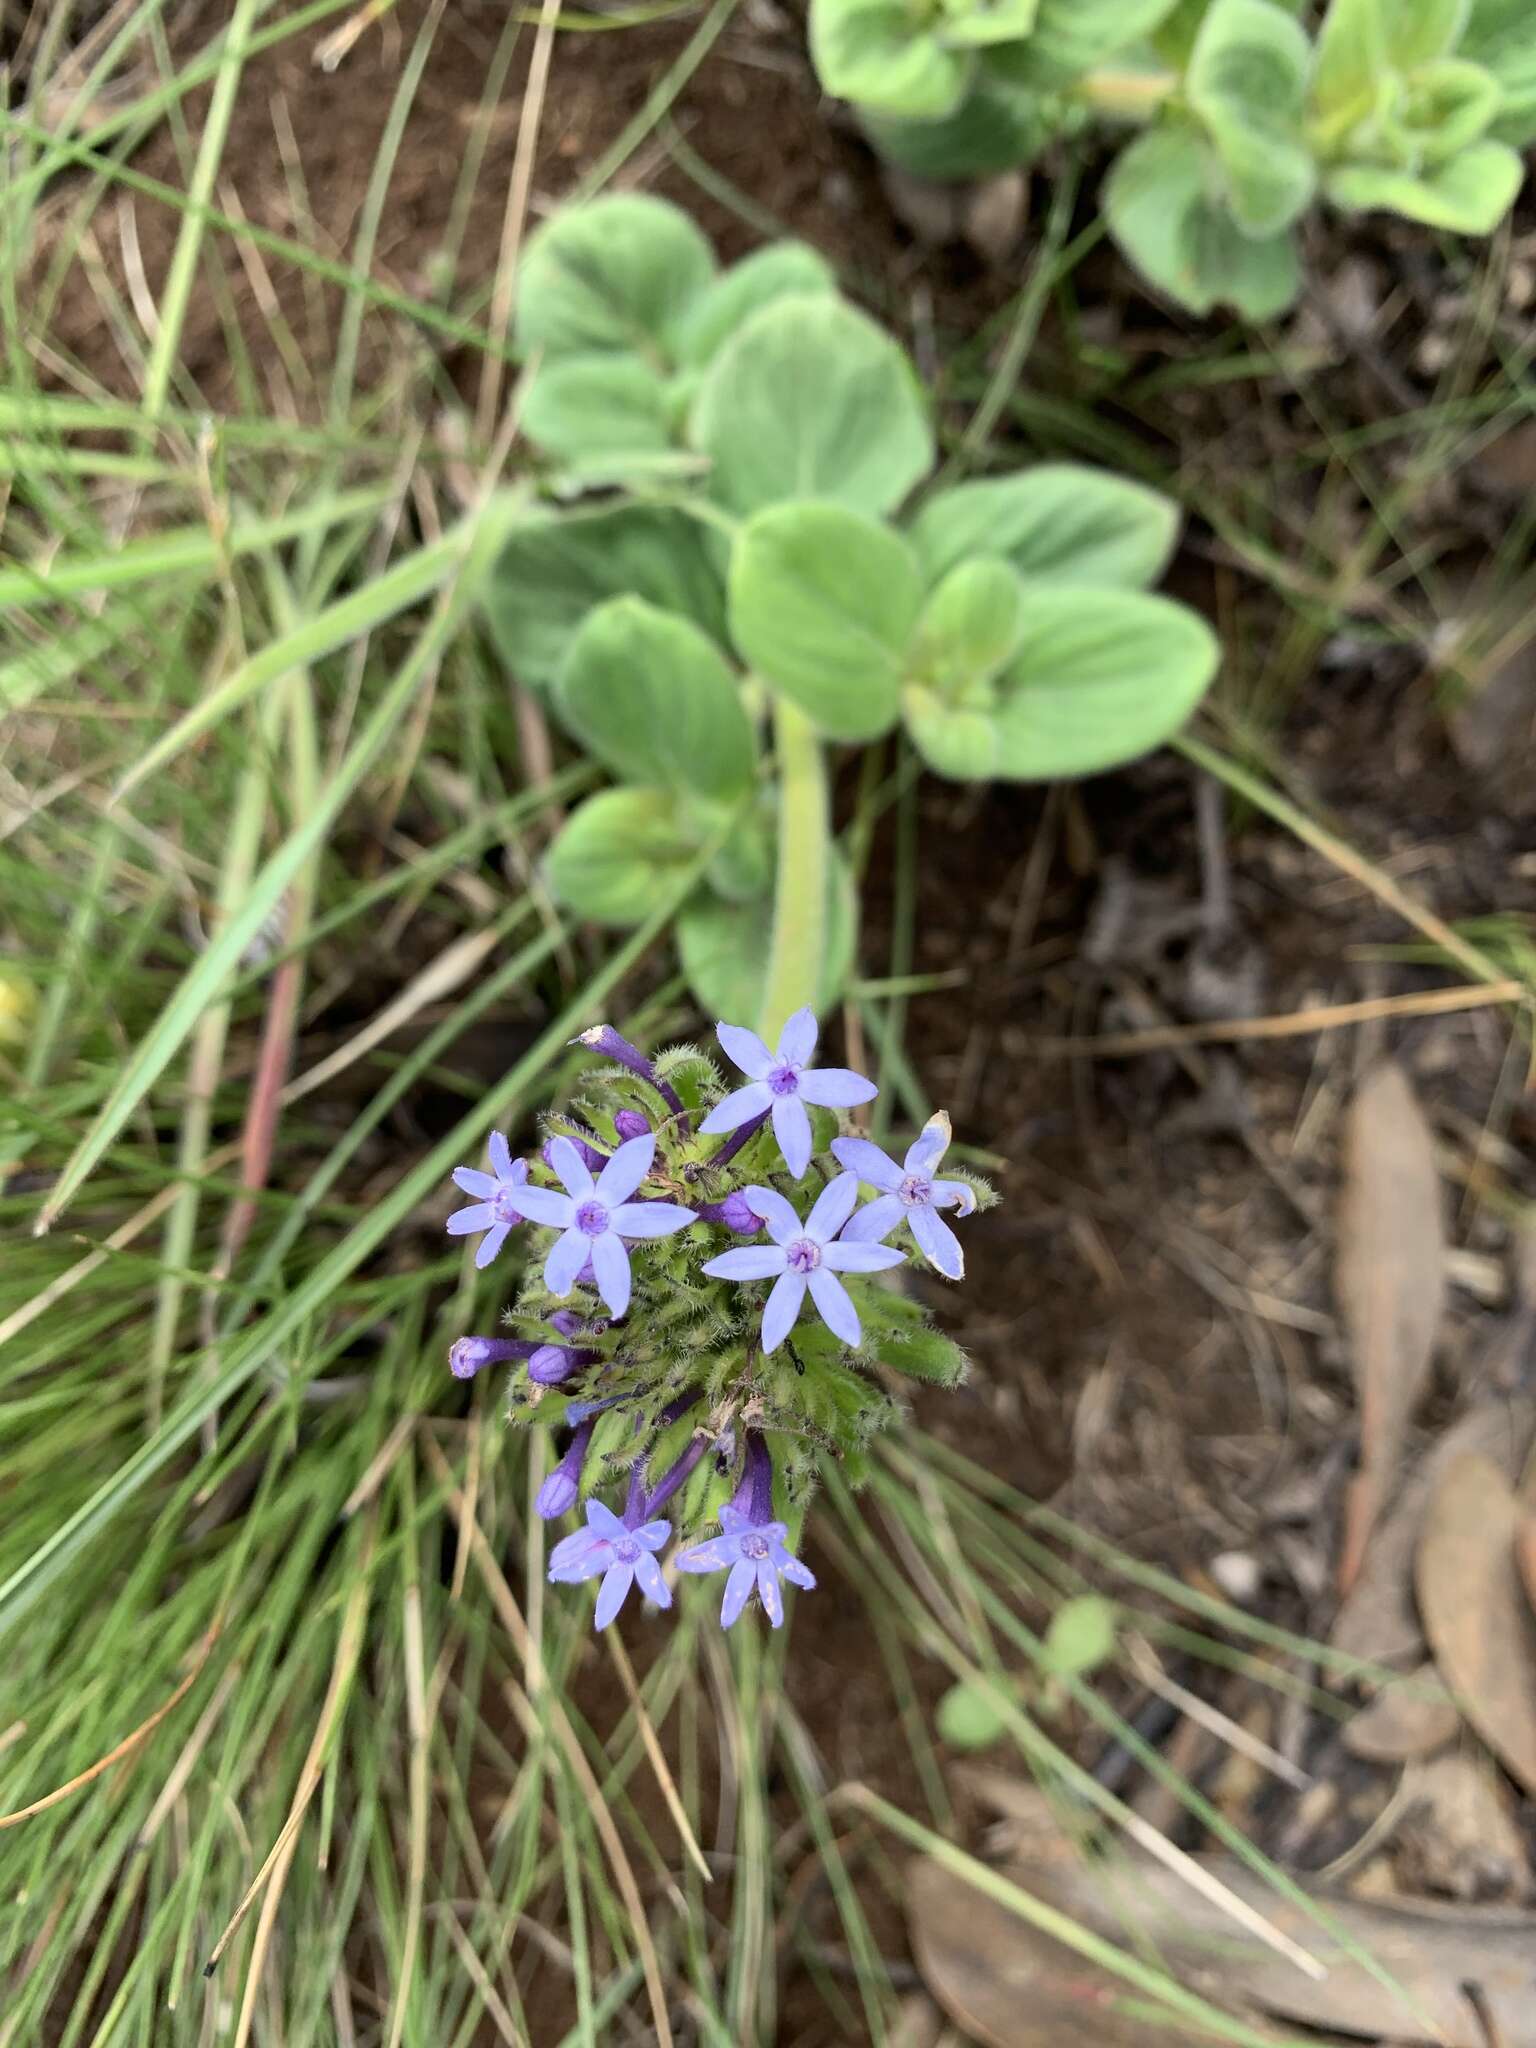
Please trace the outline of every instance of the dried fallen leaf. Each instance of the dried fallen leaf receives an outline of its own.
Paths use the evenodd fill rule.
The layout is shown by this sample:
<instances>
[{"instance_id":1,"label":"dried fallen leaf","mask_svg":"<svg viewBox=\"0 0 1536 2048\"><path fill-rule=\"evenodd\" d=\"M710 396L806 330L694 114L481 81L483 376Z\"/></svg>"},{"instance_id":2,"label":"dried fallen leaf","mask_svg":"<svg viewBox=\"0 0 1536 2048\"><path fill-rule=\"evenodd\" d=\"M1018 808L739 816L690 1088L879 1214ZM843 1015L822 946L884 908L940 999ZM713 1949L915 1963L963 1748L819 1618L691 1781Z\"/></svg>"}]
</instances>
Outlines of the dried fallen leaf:
<instances>
[{"instance_id":1,"label":"dried fallen leaf","mask_svg":"<svg viewBox=\"0 0 1536 2048\"><path fill-rule=\"evenodd\" d=\"M1108 1860L1089 1858L1042 1813L1031 1787L1005 1774L966 1767L960 1777L975 1795L1013 1821L1013 1880L1100 1934L1125 1942L1134 1934L1150 1944L1186 1985L1219 2005L1255 2005L1275 2017L1377 2042L1435 2042L1442 2048L1536 2048L1536 1914L1433 1903L1385 1905L1314 1891L1331 1919L1387 1972L1386 1983L1321 1934L1315 1924L1232 1857L1202 1859L1220 1882L1329 1962L1325 1980L1315 1982L1248 1937L1149 1859L1134 1850ZM1081 2038L1064 2029L1049 2039L1052 2047Z\"/></svg>"},{"instance_id":2,"label":"dried fallen leaf","mask_svg":"<svg viewBox=\"0 0 1536 2048\"><path fill-rule=\"evenodd\" d=\"M1445 1434L1404 1488L1368 1546L1362 1571L1338 1613L1331 1636L1332 1646L1347 1655L1380 1664L1408 1666L1423 1657L1425 1644L1413 1594L1414 1560L1425 1513L1442 1476L1461 1455L1475 1452L1490 1458L1510 1481L1520 1469L1536 1431L1536 1400L1528 1396L1485 1400L1472 1408Z\"/></svg>"},{"instance_id":3,"label":"dried fallen leaf","mask_svg":"<svg viewBox=\"0 0 1536 2048\"><path fill-rule=\"evenodd\" d=\"M1536 1613L1536 1514L1527 1514L1522 1517L1516 1533L1515 1548L1517 1565L1525 1591L1533 1612Z\"/></svg>"},{"instance_id":4,"label":"dried fallen leaf","mask_svg":"<svg viewBox=\"0 0 1536 2048\"><path fill-rule=\"evenodd\" d=\"M1485 1752L1468 1746L1410 1765L1403 1775L1401 1790L1407 1811L1396 1836L1396 1873L1401 1890L1410 1894L1441 1895L1471 1903L1521 1904L1529 1897L1531 1870L1505 1779Z\"/></svg>"},{"instance_id":5,"label":"dried fallen leaf","mask_svg":"<svg viewBox=\"0 0 1536 2048\"><path fill-rule=\"evenodd\" d=\"M1342 1744L1353 1755L1373 1763L1398 1764L1425 1758L1451 1741L1461 1726L1461 1714L1430 1664L1426 1663L1403 1681L1387 1686L1346 1724L1342 1732Z\"/></svg>"},{"instance_id":6,"label":"dried fallen leaf","mask_svg":"<svg viewBox=\"0 0 1536 2048\"><path fill-rule=\"evenodd\" d=\"M1335 1285L1348 1336L1360 1411L1360 1462L1349 1496L1339 1575L1340 1593L1347 1593L1359 1574L1366 1543L1395 1482L1406 1426L1424 1386L1445 1302L1445 1249L1440 1186L1430 1130L1403 1069L1390 1060L1375 1067L1358 1089L1348 1115L1345 1142L1345 1180L1340 1200Z\"/></svg>"},{"instance_id":7,"label":"dried fallen leaf","mask_svg":"<svg viewBox=\"0 0 1536 2048\"><path fill-rule=\"evenodd\" d=\"M1467 1453L1447 1468L1431 1499L1418 1552L1417 1581L1420 1612L1441 1673L1454 1692L1472 1726L1529 1793L1536 1795L1536 1620L1525 1597L1516 1561L1515 1538L1522 1515L1516 1494L1506 1476L1490 1458Z\"/></svg>"},{"instance_id":8,"label":"dried fallen leaf","mask_svg":"<svg viewBox=\"0 0 1536 2048\"><path fill-rule=\"evenodd\" d=\"M914 1953L924 1981L965 2035L988 2048L1062 2048L1069 2042L1091 2042L1094 2048L1170 2048L1167 2021L1125 2010L1136 1996L1112 1976L1025 1923L1000 1903L960 1882L937 1862L925 1859L910 1866L907 1877L909 1926Z\"/></svg>"}]
</instances>

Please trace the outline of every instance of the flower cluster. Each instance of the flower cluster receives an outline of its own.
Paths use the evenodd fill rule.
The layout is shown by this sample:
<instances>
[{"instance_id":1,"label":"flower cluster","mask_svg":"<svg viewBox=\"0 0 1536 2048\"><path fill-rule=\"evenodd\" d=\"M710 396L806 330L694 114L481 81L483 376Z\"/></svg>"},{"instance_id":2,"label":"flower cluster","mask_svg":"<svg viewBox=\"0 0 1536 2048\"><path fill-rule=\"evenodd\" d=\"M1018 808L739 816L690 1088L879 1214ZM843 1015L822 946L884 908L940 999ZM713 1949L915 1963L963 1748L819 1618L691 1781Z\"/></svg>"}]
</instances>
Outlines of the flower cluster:
<instances>
[{"instance_id":1,"label":"flower cluster","mask_svg":"<svg viewBox=\"0 0 1536 2048\"><path fill-rule=\"evenodd\" d=\"M816 1582L787 1546L790 1521L819 1449L849 1457L894 1407L843 1355L865 1345L865 1318L875 1316L883 1362L952 1383L964 1359L905 1297L846 1285L904 1263L908 1251L887 1241L903 1229L934 1270L955 1281L964 1274L960 1243L938 1212L972 1213L979 1192L970 1180L934 1177L951 1136L947 1116L935 1115L898 1164L868 1139L837 1130L818 1159L815 1111L831 1121L876 1096L875 1085L850 1069L814 1067L817 1023L809 1008L790 1017L773 1051L751 1030L721 1022L716 1037L746 1083L721 1097L716 1070L698 1054L676 1053L657 1065L607 1025L577 1041L614 1063L602 1092L553 1128L536 1161L514 1160L502 1134L489 1139L490 1172L460 1167L454 1181L474 1200L447 1220L451 1235L481 1234L475 1264L488 1265L520 1226L554 1234L530 1247L529 1278L510 1320L527 1335L461 1337L450 1350L450 1371L465 1379L490 1366L513 1366L513 1408L554 1400L569 1438L535 1501L540 1517L555 1520L585 1501L586 1525L553 1546L548 1577L559 1584L600 1578L595 1625L611 1622L635 1584L657 1609L672 1605L659 1557L673 1526L659 1511L678 1496L685 1526L716 1521L720 1535L681 1548L672 1559L678 1572L727 1574L720 1620L729 1629L754 1594L774 1627L784 1620L781 1578L808 1589ZM622 1514L596 1497L595 1488L623 1472L629 1482Z\"/></svg>"}]
</instances>

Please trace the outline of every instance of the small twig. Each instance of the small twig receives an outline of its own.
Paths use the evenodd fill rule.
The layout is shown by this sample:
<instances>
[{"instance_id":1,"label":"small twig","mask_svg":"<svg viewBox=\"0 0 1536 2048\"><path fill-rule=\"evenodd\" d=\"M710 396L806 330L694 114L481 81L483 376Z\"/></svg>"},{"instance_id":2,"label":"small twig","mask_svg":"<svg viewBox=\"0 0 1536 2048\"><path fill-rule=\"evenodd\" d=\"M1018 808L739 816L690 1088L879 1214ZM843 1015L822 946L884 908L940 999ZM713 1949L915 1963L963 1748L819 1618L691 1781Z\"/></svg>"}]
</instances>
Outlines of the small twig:
<instances>
[{"instance_id":1,"label":"small twig","mask_svg":"<svg viewBox=\"0 0 1536 2048\"><path fill-rule=\"evenodd\" d=\"M1168 1677L1147 1639L1132 1635L1125 1643L1132 1668L1150 1690L1179 1708L1189 1718L1235 1750L1301 1792L1309 1790L1314 1782L1309 1774L1233 1719Z\"/></svg>"},{"instance_id":2,"label":"small twig","mask_svg":"<svg viewBox=\"0 0 1536 2048\"><path fill-rule=\"evenodd\" d=\"M1310 1008L1287 1014L1158 1027L1141 1031L1039 1038L1033 1041L1030 1050L1041 1057L1072 1056L1118 1057L1196 1044L1278 1039L1332 1030L1391 1017L1438 1015L1506 1004L1530 1002L1532 992L1522 980L1500 980L1486 985L1466 986Z\"/></svg>"}]
</instances>

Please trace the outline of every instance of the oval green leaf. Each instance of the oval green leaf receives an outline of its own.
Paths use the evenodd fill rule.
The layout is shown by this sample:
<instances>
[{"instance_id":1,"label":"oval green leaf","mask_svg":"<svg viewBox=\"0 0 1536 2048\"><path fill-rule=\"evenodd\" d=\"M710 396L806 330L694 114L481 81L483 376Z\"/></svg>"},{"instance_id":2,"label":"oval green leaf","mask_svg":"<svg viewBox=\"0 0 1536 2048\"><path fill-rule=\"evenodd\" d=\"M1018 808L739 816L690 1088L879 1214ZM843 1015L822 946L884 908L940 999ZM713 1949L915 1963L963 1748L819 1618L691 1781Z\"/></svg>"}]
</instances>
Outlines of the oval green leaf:
<instances>
[{"instance_id":1,"label":"oval green leaf","mask_svg":"<svg viewBox=\"0 0 1536 2048\"><path fill-rule=\"evenodd\" d=\"M676 445L668 383L637 356L628 354L586 354L549 361L536 372L524 391L520 424L530 443L563 459L669 450Z\"/></svg>"},{"instance_id":2,"label":"oval green leaf","mask_svg":"<svg viewBox=\"0 0 1536 2048\"><path fill-rule=\"evenodd\" d=\"M610 926L641 924L666 886L698 859L698 849L684 831L674 798L661 790L628 788L601 792L581 804L558 833L544 864L550 888L559 902L581 918Z\"/></svg>"},{"instance_id":3,"label":"oval green leaf","mask_svg":"<svg viewBox=\"0 0 1536 2048\"><path fill-rule=\"evenodd\" d=\"M1436 228L1474 235L1488 234L1506 216L1525 176L1520 155L1504 144L1486 140L1419 175L1367 165L1345 165L1334 170L1326 181L1329 198L1349 211L1387 210Z\"/></svg>"},{"instance_id":4,"label":"oval green leaf","mask_svg":"<svg viewBox=\"0 0 1536 2048\"><path fill-rule=\"evenodd\" d=\"M1167 567L1178 534L1179 510L1167 497L1141 484L1082 464L1041 464L1008 477L962 484L927 501L908 530L928 580L936 582L973 555L1003 556L1021 576L1057 587L1140 588L1157 580Z\"/></svg>"},{"instance_id":5,"label":"oval green leaf","mask_svg":"<svg viewBox=\"0 0 1536 2048\"><path fill-rule=\"evenodd\" d=\"M683 365L701 369L738 328L763 307L791 294L833 294L837 289L835 273L823 257L806 243L787 240L767 246L730 267L695 303L678 336Z\"/></svg>"},{"instance_id":6,"label":"oval green leaf","mask_svg":"<svg viewBox=\"0 0 1536 2048\"><path fill-rule=\"evenodd\" d=\"M944 47L932 24L901 0L813 0L809 22L811 54L818 77L827 93L886 114L921 120L935 120L952 113L962 100L969 72L964 54Z\"/></svg>"},{"instance_id":7,"label":"oval green leaf","mask_svg":"<svg viewBox=\"0 0 1536 2048\"><path fill-rule=\"evenodd\" d=\"M1009 779L1044 780L1093 774L1139 757L1171 737L1185 722L1214 678L1219 650L1211 630L1192 610L1164 598L1129 592L1102 592L1086 603L1078 592L1041 590L1028 593L1022 608L1020 651L1001 677L995 723L999 747L994 773Z\"/></svg>"},{"instance_id":8,"label":"oval green leaf","mask_svg":"<svg viewBox=\"0 0 1536 2048\"><path fill-rule=\"evenodd\" d=\"M1246 235L1263 237L1277 233L1299 217L1314 192L1315 176L1312 154L1303 136L1303 116L1312 51L1305 28L1271 0L1215 0L1199 32L1183 84L1188 103L1207 131L1226 174L1227 192L1234 219Z\"/></svg>"},{"instance_id":9,"label":"oval green leaf","mask_svg":"<svg viewBox=\"0 0 1536 2048\"><path fill-rule=\"evenodd\" d=\"M645 194L613 194L559 213L531 237L519 274L515 333L520 352L542 349L547 360L563 354L592 351L637 351L662 368L671 361L674 330L715 275L715 258L707 240L687 215L672 205Z\"/></svg>"},{"instance_id":10,"label":"oval green leaf","mask_svg":"<svg viewBox=\"0 0 1536 2048\"><path fill-rule=\"evenodd\" d=\"M765 682L797 704L827 736L845 740L869 740L887 731L897 714L905 654L922 602L922 582L911 550L889 527L838 505L814 502L779 506L757 514L741 528L733 548L729 574L730 632L738 650Z\"/></svg>"},{"instance_id":11,"label":"oval green leaf","mask_svg":"<svg viewBox=\"0 0 1536 2048\"><path fill-rule=\"evenodd\" d=\"M556 686L556 704L572 733L622 779L726 802L746 791L756 774L756 742L733 675L716 644L694 624L639 597L621 595L592 610L578 632Z\"/></svg>"},{"instance_id":12,"label":"oval green leaf","mask_svg":"<svg viewBox=\"0 0 1536 2048\"><path fill-rule=\"evenodd\" d=\"M1105 186L1104 206L1112 234L1124 254L1147 280L1193 312L1205 316L1220 304L1229 304L1254 321L1272 318L1292 304L1300 285L1299 261L1288 235L1251 238L1210 194L1221 175L1208 142L1194 131L1162 127L1143 134L1121 154Z\"/></svg>"},{"instance_id":13,"label":"oval green leaf","mask_svg":"<svg viewBox=\"0 0 1536 2048\"><path fill-rule=\"evenodd\" d=\"M699 389L691 425L691 443L712 461L712 494L742 514L789 499L821 497L876 516L895 507L932 466L934 447L926 406L910 362L896 343L866 316L831 294L798 294L778 299L748 320L719 354Z\"/></svg>"}]
</instances>

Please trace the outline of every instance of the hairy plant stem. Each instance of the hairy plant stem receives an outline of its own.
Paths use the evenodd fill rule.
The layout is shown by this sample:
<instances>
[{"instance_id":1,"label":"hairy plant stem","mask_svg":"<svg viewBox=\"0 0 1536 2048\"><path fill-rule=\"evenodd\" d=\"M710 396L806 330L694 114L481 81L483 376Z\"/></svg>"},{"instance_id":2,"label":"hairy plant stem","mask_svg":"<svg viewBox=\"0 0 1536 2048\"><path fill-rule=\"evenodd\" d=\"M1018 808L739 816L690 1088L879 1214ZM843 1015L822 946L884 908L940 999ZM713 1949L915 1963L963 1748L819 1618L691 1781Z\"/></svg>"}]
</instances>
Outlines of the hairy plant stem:
<instances>
[{"instance_id":1,"label":"hairy plant stem","mask_svg":"<svg viewBox=\"0 0 1536 2048\"><path fill-rule=\"evenodd\" d=\"M1071 87L1071 96L1100 113L1116 118L1137 121L1148 121L1154 118L1182 82L1174 72L1146 72L1130 69L1088 72Z\"/></svg>"},{"instance_id":2,"label":"hairy plant stem","mask_svg":"<svg viewBox=\"0 0 1536 2048\"><path fill-rule=\"evenodd\" d=\"M759 1031L773 1045L788 1015L804 1005L815 1007L825 954L830 846L828 782L823 747L811 722L793 705L778 697L774 709L774 730L779 780L778 844L773 927Z\"/></svg>"}]
</instances>

